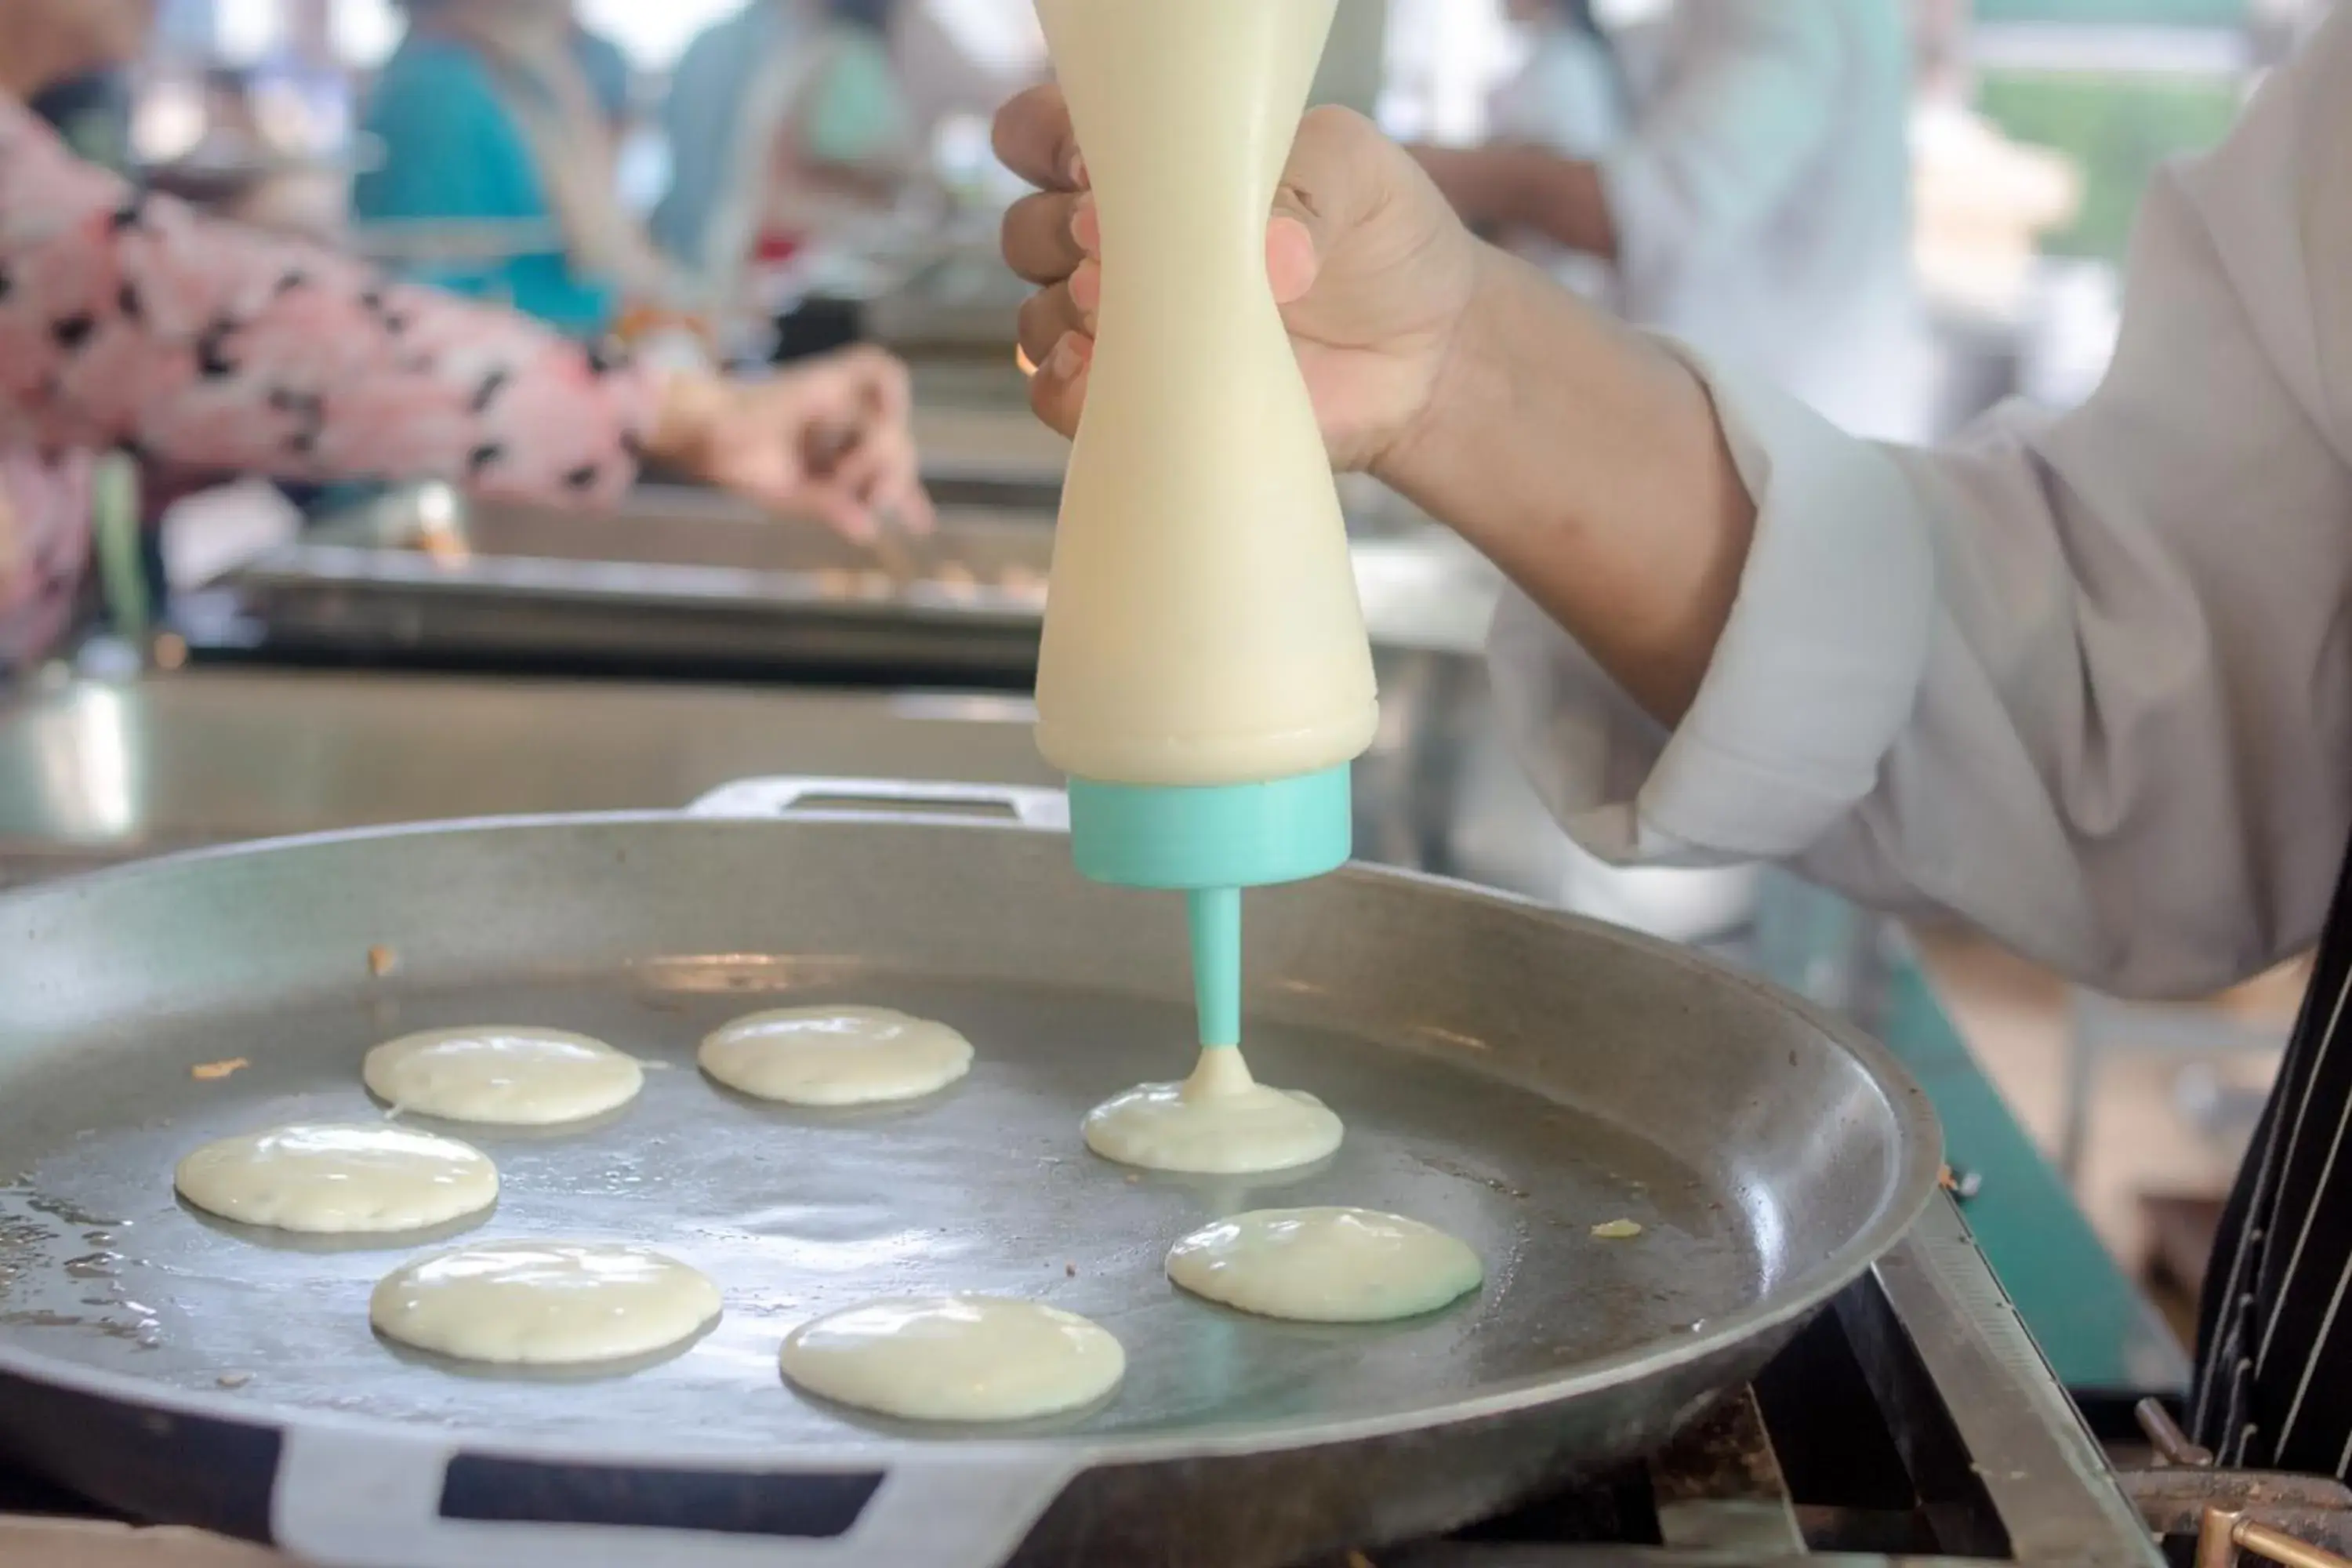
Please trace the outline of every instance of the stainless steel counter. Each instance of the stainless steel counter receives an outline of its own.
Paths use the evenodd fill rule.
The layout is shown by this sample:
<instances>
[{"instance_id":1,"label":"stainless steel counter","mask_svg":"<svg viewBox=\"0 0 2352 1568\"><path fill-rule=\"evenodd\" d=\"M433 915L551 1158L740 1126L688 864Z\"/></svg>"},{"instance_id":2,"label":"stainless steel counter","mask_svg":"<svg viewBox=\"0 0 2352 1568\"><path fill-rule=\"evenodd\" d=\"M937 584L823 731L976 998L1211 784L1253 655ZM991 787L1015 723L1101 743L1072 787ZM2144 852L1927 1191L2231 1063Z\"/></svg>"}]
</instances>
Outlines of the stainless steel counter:
<instances>
[{"instance_id":1,"label":"stainless steel counter","mask_svg":"<svg viewBox=\"0 0 2352 1568\"><path fill-rule=\"evenodd\" d=\"M1024 699L984 694L786 689L199 668L127 683L63 679L0 698L0 884L212 843L403 822L483 816L677 807L731 780L773 774L1059 785L1034 745L1034 708ZM1390 727L1358 770L1359 850L1363 857L1419 869L1445 871L1457 775L1446 732L1408 721ZM1462 667L1436 660L1411 667L1397 701L1458 712L1459 694L1445 684Z\"/></svg>"},{"instance_id":2,"label":"stainless steel counter","mask_svg":"<svg viewBox=\"0 0 2352 1568\"><path fill-rule=\"evenodd\" d=\"M618 513L586 517L504 505L467 510L428 492L402 493L247 563L224 581L266 654L457 669L898 682L1026 692L1034 674L1053 537L1044 516L1014 508L950 507L935 539L908 545L900 574L822 530L782 524L703 493L648 489ZM1384 695L1382 747L1362 772L1364 854L1385 861L1458 875L1679 938L1715 932L1739 922L1753 901L1753 879L1741 873L1611 872L1579 851L1555 828L1509 755L1487 698L1482 650L1499 576L1455 537L1430 527L1381 521L1378 497L1360 498L1352 515L1368 522L1350 548Z\"/></svg>"},{"instance_id":3,"label":"stainless steel counter","mask_svg":"<svg viewBox=\"0 0 2352 1568\"><path fill-rule=\"evenodd\" d=\"M122 685L86 680L56 683L0 700L0 882L220 841L426 819L522 813L645 809L681 805L730 780L771 773L932 778L964 775L984 782L1056 784L1034 749L1028 704L989 697L756 690L549 681L195 671Z\"/></svg>"},{"instance_id":4,"label":"stainless steel counter","mask_svg":"<svg viewBox=\"0 0 2352 1568\"><path fill-rule=\"evenodd\" d=\"M1032 703L1017 695L741 688L464 677L197 668L128 683L64 679L0 696L0 880L225 840L471 815L669 808L735 778L778 773L1059 785L1034 748ZM1429 647L1385 647L1380 656L1385 723L1357 773L1359 855L1382 863L1475 879L1557 902L1570 879L1564 841L1504 752L1477 659L1445 650L1443 623L1428 622ZM1671 883L1647 913L1687 914L1701 885Z\"/></svg>"}]
</instances>

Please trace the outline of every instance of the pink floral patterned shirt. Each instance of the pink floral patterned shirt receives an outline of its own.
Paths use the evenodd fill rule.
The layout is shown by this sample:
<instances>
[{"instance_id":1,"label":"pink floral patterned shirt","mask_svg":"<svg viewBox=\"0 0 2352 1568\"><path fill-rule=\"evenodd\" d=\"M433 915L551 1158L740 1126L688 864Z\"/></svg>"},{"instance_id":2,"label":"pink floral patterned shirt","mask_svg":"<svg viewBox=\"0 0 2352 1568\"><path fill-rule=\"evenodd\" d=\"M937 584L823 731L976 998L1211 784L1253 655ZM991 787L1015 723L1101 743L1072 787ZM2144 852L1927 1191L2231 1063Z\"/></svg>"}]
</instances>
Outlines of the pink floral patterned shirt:
<instances>
[{"instance_id":1,"label":"pink floral patterned shirt","mask_svg":"<svg viewBox=\"0 0 2352 1568\"><path fill-rule=\"evenodd\" d=\"M390 282L332 251L208 220L167 198L143 195L74 154L25 106L0 95L0 669L39 655L63 631L89 551L89 453L117 447L188 464L303 479L447 479L486 495L609 502L635 479L637 449L656 414L656 387L650 374L614 363L516 315Z\"/></svg>"}]
</instances>

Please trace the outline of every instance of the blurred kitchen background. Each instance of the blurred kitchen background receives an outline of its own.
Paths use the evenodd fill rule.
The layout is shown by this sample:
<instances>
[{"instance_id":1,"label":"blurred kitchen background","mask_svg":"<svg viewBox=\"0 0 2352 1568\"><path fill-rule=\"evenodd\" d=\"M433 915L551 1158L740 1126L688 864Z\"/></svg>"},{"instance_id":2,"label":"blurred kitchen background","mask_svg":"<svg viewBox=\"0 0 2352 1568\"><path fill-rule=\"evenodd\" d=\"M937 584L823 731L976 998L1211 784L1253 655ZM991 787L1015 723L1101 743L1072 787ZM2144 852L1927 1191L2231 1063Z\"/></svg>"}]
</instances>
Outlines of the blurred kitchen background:
<instances>
[{"instance_id":1,"label":"blurred kitchen background","mask_svg":"<svg viewBox=\"0 0 2352 1568\"><path fill-rule=\"evenodd\" d=\"M2218 141L2263 70L2286 51L2326 0L1887 0L1913 10L1921 67L1916 123L1920 266L1945 325L1952 418L2011 391L2068 403L2098 376L2112 335L2116 277L2141 189L2160 161ZM254 153L365 166L357 106L402 34L395 0L164 0L160 49L130 89L131 154L151 168ZM1347 0L1346 33L1327 69L1323 96L1371 110L1398 135L1471 144L1487 132L1490 95L1517 68L1521 46L1499 0ZM1043 49L1027 0L915 0L894 21L894 55L940 174L959 187L987 189L986 109L1043 68ZM695 38L740 8L740 0L581 0L581 23L616 47L628 65L626 139L618 177L632 206L650 215L670 184L662 110L671 74ZM339 223L346 205L323 177L299 181L290 171L278 184L311 188L267 210ZM1603 22L1635 37L1672 0L1599 0Z\"/></svg>"},{"instance_id":2,"label":"blurred kitchen background","mask_svg":"<svg viewBox=\"0 0 2352 1568\"><path fill-rule=\"evenodd\" d=\"M1062 448L1027 417L1012 322L1023 291L994 259L996 219L1015 189L988 152L991 108L1045 69L1029 0L905 0L887 26L914 170L852 214L761 237L742 293L757 309L701 331L698 350L735 361L783 360L865 337L896 348L914 364L926 472L947 518L938 539L871 558L816 531L773 529L706 496L650 487L618 515L593 521L463 506L447 492L301 492L231 476L148 473L101 526L101 586L73 650L0 691L0 881L219 838L483 811L671 805L747 772L1042 782L1024 724ZM2207 1006L2148 1011L2080 994L1965 939L1892 931L1773 877L1609 872L1570 848L1520 781L1486 712L1478 650L1496 585L1483 565L1372 485L1347 497L1387 699L1388 731L1363 773L1365 855L1473 879L1732 952L1858 1016L1903 1052L1937 1096L1977 1229L2050 1355L2076 1392L2162 1387L2179 1366L2141 1287L2178 1321L2295 997L2291 975ZM2113 348L2120 269L2140 195L2159 163L2213 143L2324 0L1885 0L1914 13L1916 268L1934 313L1934 426L1946 431L2009 396L2064 406L2095 384ZM383 162L362 109L405 24L390 0L165 0L159 47L129 76L81 84L42 106L85 154L245 220L332 238L406 273L469 281L541 240L490 224L353 216L353 193ZM1365 110L1402 137L1475 144L1523 47L1500 0L1349 0L1319 94ZM579 0L610 99L619 194L658 234L676 218L712 86L709 40L741 19L741 0ZM1599 0L1630 71L1670 0ZM625 322L644 353L675 351L678 321ZM2081 1260L2094 1233L2118 1264L2110 1279Z\"/></svg>"}]
</instances>

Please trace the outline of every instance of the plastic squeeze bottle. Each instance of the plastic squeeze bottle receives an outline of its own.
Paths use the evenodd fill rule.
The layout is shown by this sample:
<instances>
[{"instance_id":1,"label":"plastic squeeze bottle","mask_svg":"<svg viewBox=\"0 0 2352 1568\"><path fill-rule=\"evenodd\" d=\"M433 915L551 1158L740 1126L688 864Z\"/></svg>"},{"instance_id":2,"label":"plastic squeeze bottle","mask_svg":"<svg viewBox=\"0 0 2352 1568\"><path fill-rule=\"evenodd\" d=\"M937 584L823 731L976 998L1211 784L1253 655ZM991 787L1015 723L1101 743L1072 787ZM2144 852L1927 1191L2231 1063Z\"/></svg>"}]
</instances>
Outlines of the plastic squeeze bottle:
<instances>
[{"instance_id":1,"label":"plastic squeeze bottle","mask_svg":"<svg viewBox=\"0 0 2352 1568\"><path fill-rule=\"evenodd\" d=\"M1040 751L1068 776L1075 856L1082 874L1109 883L1188 893L1202 1044L1233 1047L1240 1042L1241 889L1319 876L1343 864L1352 847L1351 764L1371 743L1378 720L1374 673L1334 478L1312 405L1268 280L1265 240L1275 197L1334 17L1337 0L1037 0L1099 211L1103 270L1097 349L1056 534L1038 688Z\"/></svg>"}]
</instances>

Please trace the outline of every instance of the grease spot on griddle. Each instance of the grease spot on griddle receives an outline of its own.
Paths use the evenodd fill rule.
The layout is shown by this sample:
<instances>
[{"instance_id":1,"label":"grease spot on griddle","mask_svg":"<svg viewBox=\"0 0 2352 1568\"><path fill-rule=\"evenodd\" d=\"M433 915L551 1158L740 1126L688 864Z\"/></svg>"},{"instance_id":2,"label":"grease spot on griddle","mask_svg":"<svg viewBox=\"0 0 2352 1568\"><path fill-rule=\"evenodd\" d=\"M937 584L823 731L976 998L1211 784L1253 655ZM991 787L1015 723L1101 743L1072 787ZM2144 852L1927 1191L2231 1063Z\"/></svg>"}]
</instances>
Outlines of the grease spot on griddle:
<instances>
[{"instance_id":1,"label":"grease spot on griddle","mask_svg":"<svg viewBox=\"0 0 2352 1568\"><path fill-rule=\"evenodd\" d=\"M1417 1163L1440 1173L1484 1186L1506 1197L1524 1201L1531 1195L1528 1190L1511 1184L1497 1175L1479 1173L1444 1156L1416 1152L1414 1156Z\"/></svg>"},{"instance_id":2,"label":"grease spot on griddle","mask_svg":"<svg viewBox=\"0 0 2352 1568\"><path fill-rule=\"evenodd\" d=\"M89 1213L68 1202L40 1192L31 1192L24 1197L24 1206L30 1211L58 1219L78 1228L103 1228L120 1226L122 1221Z\"/></svg>"},{"instance_id":3,"label":"grease spot on griddle","mask_svg":"<svg viewBox=\"0 0 2352 1568\"><path fill-rule=\"evenodd\" d=\"M0 1326L37 1329L65 1329L89 1331L146 1350L155 1349L161 1341L161 1329L149 1310L133 1303L122 1303L120 1310L134 1313L130 1320L112 1315L86 1316L45 1310L0 1312Z\"/></svg>"}]
</instances>

